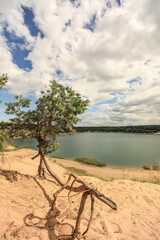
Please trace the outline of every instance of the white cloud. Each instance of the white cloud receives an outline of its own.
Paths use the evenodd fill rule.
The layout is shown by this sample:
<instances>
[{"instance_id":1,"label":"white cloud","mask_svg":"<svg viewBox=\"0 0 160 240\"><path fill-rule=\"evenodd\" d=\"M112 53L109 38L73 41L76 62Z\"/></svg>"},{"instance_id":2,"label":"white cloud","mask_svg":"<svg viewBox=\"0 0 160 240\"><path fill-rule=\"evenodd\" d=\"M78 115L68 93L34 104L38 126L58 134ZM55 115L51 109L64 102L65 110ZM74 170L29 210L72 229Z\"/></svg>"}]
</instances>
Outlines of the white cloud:
<instances>
[{"instance_id":1,"label":"white cloud","mask_svg":"<svg viewBox=\"0 0 160 240\"><path fill-rule=\"evenodd\" d=\"M3 26L5 23L8 31L13 32L16 36L25 38L25 47L31 51L27 57L32 63L33 69L29 72L19 69L17 65L12 62L12 56L7 45L1 26L0 31L0 54L1 72L8 72L10 79L8 85L12 93L28 93L33 90L38 95L39 91L53 78L71 86L77 91L91 100L91 108L100 102L105 102L115 97L109 94L121 92L125 94L125 98L117 95L117 102L113 104L104 104L97 107L102 112L88 112L83 115L81 124L103 125L150 124L158 123L159 114L158 105L160 101L159 94L159 90L160 68L159 64L160 60L159 54L160 50L160 27L159 23L160 1L156 0L125 0L119 8L115 0L111 1L111 9L105 0L78 0L75 5L68 0L64 1L38 0L27 0L23 1L24 5L32 8L35 16L34 20L36 24L43 33L45 37L43 39L39 36L33 38L28 28L24 23L23 12L21 5L22 1L16 0L4 1L0 0L0 20ZM89 24L95 14L95 22L94 31L84 28L84 24ZM129 81L138 77L141 78L141 83L137 82L133 82L132 87ZM56 74L57 69L61 70L63 73L59 78Z\"/></svg>"}]
</instances>

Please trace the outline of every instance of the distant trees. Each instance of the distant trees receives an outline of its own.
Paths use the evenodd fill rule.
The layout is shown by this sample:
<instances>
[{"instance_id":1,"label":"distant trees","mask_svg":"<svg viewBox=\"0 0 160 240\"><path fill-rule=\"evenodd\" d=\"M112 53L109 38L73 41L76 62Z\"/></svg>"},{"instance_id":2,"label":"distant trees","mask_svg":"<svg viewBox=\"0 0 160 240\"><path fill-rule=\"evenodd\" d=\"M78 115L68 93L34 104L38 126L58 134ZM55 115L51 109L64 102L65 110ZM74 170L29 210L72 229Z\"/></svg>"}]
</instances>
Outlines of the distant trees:
<instances>
[{"instance_id":1,"label":"distant trees","mask_svg":"<svg viewBox=\"0 0 160 240\"><path fill-rule=\"evenodd\" d=\"M41 97L35 102L36 106L35 110L26 110L26 108L29 108L31 100L23 97L22 95L18 96L15 96L16 101L12 102L6 103L7 107L6 112L8 114L14 114L16 117L10 120L12 124L10 133L12 136L16 136L17 132L24 137L28 135L35 138L37 140L39 149L38 153L34 158L40 155L40 163L38 171L39 175L43 175L43 165L42 167L43 159L43 154L57 150L56 149L58 144L57 139L57 135L66 131L73 131L72 125L77 123L79 120L78 115L82 114L86 109L89 103L89 100L83 100L80 94L76 92L69 87L65 87L53 80L45 91L41 91Z\"/></svg>"},{"instance_id":2,"label":"distant trees","mask_svg":"<svg viewBox=\"0 0 160 240\"><path fill-rule=\"evenodd\" d=\"M106 126L88 127L75 127L75 130L78 132L104 132L127 133L151 133L149 134L155 133L160 131L160 125L138 125L136 126Z\"/></svg>"}]
</instances>

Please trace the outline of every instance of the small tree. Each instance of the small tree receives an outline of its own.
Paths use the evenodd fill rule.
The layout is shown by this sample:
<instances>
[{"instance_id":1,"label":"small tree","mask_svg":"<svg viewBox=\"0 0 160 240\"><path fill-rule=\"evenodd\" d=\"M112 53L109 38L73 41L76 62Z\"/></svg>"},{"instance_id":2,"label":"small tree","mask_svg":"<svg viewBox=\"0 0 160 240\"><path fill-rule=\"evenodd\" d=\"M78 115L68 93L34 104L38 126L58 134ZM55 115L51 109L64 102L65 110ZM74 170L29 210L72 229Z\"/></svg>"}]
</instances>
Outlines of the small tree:
<instances>
[{"instance_id":1,"label":"small tree","mask_svg":"<svg viewBox=\"0 0 160 240\"><path fill-rule=\"evenodd\" d=\"M0 77L0 90L2 90L2 89L7 82L8 81L8 77L7 74L2 74ZM2 137L0 134L0 151L4 150L3 149L3 142L1 138ZM0 103L2 103L2 100L0 100Z\"/></svg>"},{"instance_id":2,"label":"small tree","mask_svg":"<svg viewBox=\"0 0 160 240\"><path fill-rule=\"evenodd\" d=\"M86 109L89 103L89 100L83 100L80 94L76 92L69 87L65 87L54 80L50 82L50 84L46 91L41 91L41 96L36 102L36 106L35 110L26 110L26 108L29 108L31 100L25 98L21 95L19 96L15 96L16 102L6 103L7 107L6 112L8 114L13 114L17 117L11 119L12 125L11 131L13 137L18 131L23 137L26 136L26 132L29 131L30 133L30 137L34 137L37 141L39 150L37 155L34 158L40 155L40 164L38 169L38 173L41 177L43 174L43 154L55 151L57 147L57 135L64 132L69 130L72 131L72 125L77 123L80 119L76 115L82 114Z\"/></svg>"}]
</instances>

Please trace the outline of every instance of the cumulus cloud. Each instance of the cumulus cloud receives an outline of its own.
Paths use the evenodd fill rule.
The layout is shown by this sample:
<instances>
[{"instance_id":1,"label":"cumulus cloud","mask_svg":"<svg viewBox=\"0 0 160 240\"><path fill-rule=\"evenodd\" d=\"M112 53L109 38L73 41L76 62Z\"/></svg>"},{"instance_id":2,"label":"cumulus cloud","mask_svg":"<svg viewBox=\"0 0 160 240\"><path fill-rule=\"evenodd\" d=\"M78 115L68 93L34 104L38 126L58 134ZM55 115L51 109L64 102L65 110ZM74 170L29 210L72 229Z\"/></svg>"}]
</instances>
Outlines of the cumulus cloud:
<instances>
[{"instance_id":1,"label":"cumulus cloud","mask_svg":"<svg viewBox=\"0 0 160 240\"><path fill-rule=\"evenodd\" d=\"M11 93L22 93L26 95L32 93L38 96L39 92L48 84L49 80L54 79L66 85L70 85L74 89L91 100L90 110L83 115L81 125L118 125L141 124L158 124L160 113L158 106L160 99L159 95L160 61L160 27L159 23L160 19L160 2L157 0L122 0L120 6L116 0L80 0L73 1L67 0L54 1L48 0L44 1L40 0L23 0L23 6L33 10L35 26L44 34L43 38L40 33L35 36L32 35L24 20L24 11L22 7L22 1L16 0L4 1L0 0L0 52L1 72L7 72L10 78L7 86ZM23 48L28 51L28 55L25 59L32 63L32 69L19 68L14 61L13 57L12 46L8 45L6 37L4 34L4 27L10 33L23 40ZM116 97L116 101L112 102L113 97Z\"/></svg>"}]
</instances>

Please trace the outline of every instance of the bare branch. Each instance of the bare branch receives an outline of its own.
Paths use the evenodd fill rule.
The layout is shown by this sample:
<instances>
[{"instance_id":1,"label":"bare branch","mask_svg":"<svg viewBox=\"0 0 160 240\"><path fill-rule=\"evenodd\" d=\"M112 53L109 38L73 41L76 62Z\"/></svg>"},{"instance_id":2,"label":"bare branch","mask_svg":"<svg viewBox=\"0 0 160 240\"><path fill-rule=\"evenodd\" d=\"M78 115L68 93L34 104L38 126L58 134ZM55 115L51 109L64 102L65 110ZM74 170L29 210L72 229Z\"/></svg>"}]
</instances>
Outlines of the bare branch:
<instances>
[{"instance_id":1,"label":"bare branch","mask_svg":"<svg viewBox=\"0 0 160 240\"><path fill-rule=\"evenodd\" d=\"M114 211L115 210L117 209L117 205L112 200L108 198L104 195L95 189L93 186L82 179L81 179L73 174L70 174L66 183L63 183L59 177L51 170L43 154L42 153L43 159L43 161L46 168L49 173L61 186L61 188L56 192L55 192L53 196L54 198L52 205L52 207L48 213L46 217L48 217L52 211L54 209L58 194L64 190L64 189L69 190L68 196L68 200L71 192L71 191L74 192L79 192L77 193L83 192L83 193L78 214L76 222L76 225L72 235L74 240L75 238L80 239L88 232L90 226L93 215L94 205L94 196L99 200L111 207ZM80 229L80 224L82 216L82 214L84 210L84 205L89 194L91 197L91 213L87 228L83 234L81 236ZM81 185L77 187L73 187L73 186L75 182L77 182L81 184ZM69 184L71 178L73 178L73 181L70 186Z\"/></svg>"}]
</instances>

